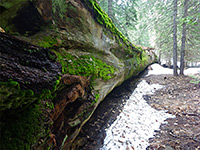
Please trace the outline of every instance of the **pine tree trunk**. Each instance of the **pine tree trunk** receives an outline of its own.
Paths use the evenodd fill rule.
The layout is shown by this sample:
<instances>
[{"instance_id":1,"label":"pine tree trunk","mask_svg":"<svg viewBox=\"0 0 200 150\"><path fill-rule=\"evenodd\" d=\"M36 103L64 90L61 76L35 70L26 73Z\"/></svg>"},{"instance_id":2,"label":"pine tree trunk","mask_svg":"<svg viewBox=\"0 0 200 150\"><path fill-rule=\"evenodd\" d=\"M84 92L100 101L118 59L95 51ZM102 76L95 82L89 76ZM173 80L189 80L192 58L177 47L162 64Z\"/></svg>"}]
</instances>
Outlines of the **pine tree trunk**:
<instances>
[{"instance_id":1,"label":"pine tree trunk","mask_svg":"<svg viewBox=\"0 0 200 150\"><path fill-rule=\"evenodd\" d=\"M186 23L184 22L183 24L182 37L181 54L180 63L180 75L184 75L184 62L185 48L186 34ZM183 18L187 17L187 4L188 0L185 0L184 3L184 13Z\"/></svg>"},{"instance_id":2,"label":"pine tree trunk","mask_svg":"<svg viewBox=\"0 0 200 150\"><path fill-rule=\"evenodd\" d=\"M112 0L108 0L108 15L111 19L112 17Z\"/></svg>"},{"instance_id":3,"label":"pine tree trunk","mask_svg":"<svg viewBox=\"0 0 200 150\"><path fill-rule=\"evenodd\" d=\"M177 0L174 0L174 7L173 22L173 75L176 76L178 75L177 70Z\"/></svg>"}]
</instances>

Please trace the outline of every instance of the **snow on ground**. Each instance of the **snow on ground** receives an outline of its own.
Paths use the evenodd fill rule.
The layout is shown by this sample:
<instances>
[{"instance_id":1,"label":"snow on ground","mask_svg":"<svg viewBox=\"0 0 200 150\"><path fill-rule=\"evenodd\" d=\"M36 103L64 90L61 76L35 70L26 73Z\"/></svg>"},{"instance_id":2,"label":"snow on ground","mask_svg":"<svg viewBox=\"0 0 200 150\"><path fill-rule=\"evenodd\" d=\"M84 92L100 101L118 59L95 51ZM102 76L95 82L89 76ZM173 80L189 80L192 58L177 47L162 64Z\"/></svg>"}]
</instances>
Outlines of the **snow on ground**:
<instances>
[{"instance_id":1,"label":"snow on ground","mask_svg":"<svg viewBox=\"0 0 200 150\"><path fill-rule=\"evenodd\" d=\"M107 129L106 133L106 137L104 140L104 146L99 150L123 150L128 149L141 150L145 150L148 145L149 145L148 140L149 138L153 137L154 134L154 130L159 130L159 128L162 123L167 123L164 121L168 118L172 118L176 116L174 116L165 112L166 111L159 111L153 108L149 105L146 102L143 98L143 95L148 94L152 94L158 89L162 88L162 86L158 84L154 84L150 85L144 80L139 83L124 107L121 113L120 114L111 126Z\"/></svg>"},{"instance_id":2,"label":"snow on ground","mask_svg":"<svg viewBox=\"0 0 200 150\"><path fill-rule=\"evenodd\" d=\"M184 69L184 73L187 75L198 74L200 74L200 68L189 68L185 70Z\"/></svg>"},{"instance_id":3,"label":"snow on ground","mask_svg":"<svg viewBox=\"0 0 200 150\"><path fill-rule=\"evenodd\" d=\"M145 150L149 146L148 139L154 136L154 130L159 130L160 125L163 123L168 123L164 121L168 118L173 118L176 117L164 111L159 111L153 108L149 105L146 102L143 98L143 95L149 94L153 94L157 90L163 87L162 85L156 84L149 85L144 79L137 86L137 87L134 91L129 99L126 103L122 111L114 122L106 131L106 137L104 140L104 146L99 150L123 150L128 149L141 150ZM153 69L149 71L147 76L153 74L153 75L166 74L173 74L173 69L165 68L157 64L150 65ZM200 73L200 68L189 68L184 71L185 75L190 75Z\"/></svg>"},{"instance_id":4,"label":"snow on ground","mask_svg":"<svg viewBox=\"0 0 200 150\"><path fill-rule=\"evenodd\" d=\"M150 66L152 69L153 70L149 70L148 75L152 75L167 74L173 74L173 69L167 68L165 68L158 64L154 64Z\"/></svg>"},{"instance_id":5,"label":"snow on ground","mask_svg":"<svg viewBox=\"0 0 200 150\"><path fill-rule=\"evenodd\" d=\"M149 70L148 75L152 75L167 74L173 74L173 69L167 68L165 68L158 64L155 64L151 65L152 70ZM196 73L200 74L200 68L189 68L184 70L184 74L187 75L198 74ZM179 73L179 70L178 71Z\"/></svg>"}]
</instances>

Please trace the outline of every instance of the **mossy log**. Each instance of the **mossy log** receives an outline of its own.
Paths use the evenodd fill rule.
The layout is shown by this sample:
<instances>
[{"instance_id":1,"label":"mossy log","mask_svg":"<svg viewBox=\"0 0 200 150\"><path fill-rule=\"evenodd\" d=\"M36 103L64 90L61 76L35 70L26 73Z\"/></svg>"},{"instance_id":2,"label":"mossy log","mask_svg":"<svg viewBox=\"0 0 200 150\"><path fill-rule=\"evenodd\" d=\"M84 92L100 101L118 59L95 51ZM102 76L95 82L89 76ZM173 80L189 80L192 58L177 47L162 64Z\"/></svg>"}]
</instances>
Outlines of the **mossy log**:
<instances>
[{"instance_id":1,"label":"mossy log","mask_svg":"<svg viewBox=\"0 0 200 150\"><path fill-rule=\"evenodd\" d=\"M59 62L55 62L56 55L48 49L40 47L18 39L5 33L0 33L0 58L1 62L0 95L1 100L0 103L0 107L1 123L0 121L1 134L4 138L0 143L2 150L35 149L50 149L54 148L59 150L63 141L67 133L68 137L67 142L71 143L78 134L82 126L80 123L85 121L93 110L92 102L95 98L91 93L89 86L89 82L86 77L71 75L61 75L62 68ZM9 144L10 141L13 144Z\"/></svg>"},{"instance_id":2,"label":"mossy log","mask_svg":"<svg viewBox=\"0 0 200 150\"><path fill-rule=\"evenodd\" d=\"M1 9L0 14L2 19L0 25L6 32L0 34L0 59L1 63L0 82L1 86L0 89L1 107L0 111L4 116L0 125L1 126L3 139L0 144L5 150L14 149L46 149L72 149L73 142L79 133L82 127L88 120L99 104L112 89L130 77L138 74L150 64L156 61L156 55L149 48L145 49L133 44L129 41L123 35L114 25L109 17L100 7L95 0L70 0L66 1L36 0L21 0L17 1L9 0L2 0L0 4ZM15 35L15 37L11 36L6 33Z\"/></svg>"},{"instance_id":3,"label":"mossy log","mask_svg":"<svg viewBox=\"0 0 200 150\"><path fill-rule=\"evenodd\" d=\"M55 54L48 49L43 48L18 39L12 36L5 33L0 32L0 62L1 62L0 66L1 70L0 74L1 98L1 105L0 110L5 110L8 108L16 108L25 104L33 103L32 102L39 97L46 95L50 95L50 91L54 90L55 83L58 79L61 74L61 65L53 60ZM13 92L5 87L8 85L13 89ZM20 100L15 100L18 98ZM9 101L7 100L9 97Z\"/></svg>"}]
</instances>

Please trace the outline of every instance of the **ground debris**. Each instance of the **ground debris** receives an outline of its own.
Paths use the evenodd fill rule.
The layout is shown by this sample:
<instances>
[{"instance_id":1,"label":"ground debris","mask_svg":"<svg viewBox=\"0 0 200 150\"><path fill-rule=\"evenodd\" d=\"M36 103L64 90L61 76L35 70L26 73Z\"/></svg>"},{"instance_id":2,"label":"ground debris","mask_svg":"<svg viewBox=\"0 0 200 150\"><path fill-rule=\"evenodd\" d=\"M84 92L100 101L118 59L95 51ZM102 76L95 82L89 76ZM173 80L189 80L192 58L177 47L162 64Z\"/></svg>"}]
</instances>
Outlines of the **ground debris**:
<instances>
[{"instance_id":1,"label":"ground debris","mask_svg":"<svg viewBox=\"0 0 200 150\"><path fill-rule=\"evenodd\" d=\"M154 138L149 139L150 146L146 149L151 150L157 150L161 149L166 150L196 150L200 148L200 93L200 89L198 85L190 82L193 78L186 76L181 76L175 77L171 75L155 75L151 76L144 77L152 84L157 83L165 86L165 87L155 92L155 94L150 97L147 102L153 107L160 110L166 110L170 113L176 115L176 118L168 119L167 118L168 124L164 124L160 126L161 131L157 132ZM164 76L167 78L163 81ZM159 146L162 145L162 147Z\"/></svg>"}]
</instances>

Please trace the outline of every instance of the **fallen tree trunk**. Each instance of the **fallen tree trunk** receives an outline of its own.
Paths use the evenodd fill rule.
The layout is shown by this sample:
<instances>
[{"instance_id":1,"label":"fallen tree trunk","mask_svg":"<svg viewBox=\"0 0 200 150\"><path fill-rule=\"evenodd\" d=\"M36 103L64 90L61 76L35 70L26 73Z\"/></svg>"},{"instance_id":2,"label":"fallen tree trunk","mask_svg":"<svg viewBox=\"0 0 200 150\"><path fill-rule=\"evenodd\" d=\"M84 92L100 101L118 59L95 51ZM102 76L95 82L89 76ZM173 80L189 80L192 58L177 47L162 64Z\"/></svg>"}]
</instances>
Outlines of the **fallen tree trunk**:
<instances>
[{"instance_id":1,"label":"fallen tree trunk","mask_svg":"<svg viewBox=\"0 0 200 150\"><path fill-rule=\"evenodd\" d=\"M25 0L16 2L9 0L5 3L1 3L0 7L2 8L1 15L3 21L0 24L6 32L0 34L1 66L1 88L1 115L3 115L1 126L3 139L0 144L5 149L44 149L70 149L73 142L76 138L80 131L82 126L88 121L99 104L105 97L109 93L117 86L130 77L138 74L150 64L156 61L156 55L148 48L145 50L140 47L133 44L125 38L121 32L113 25L110 19L95 1L83 0L75 0L63 1L62 5L55 2L37 0L31 1ZM18 35L14 37L7 34L6 33Z\"/></svg>"}]
</instances>

